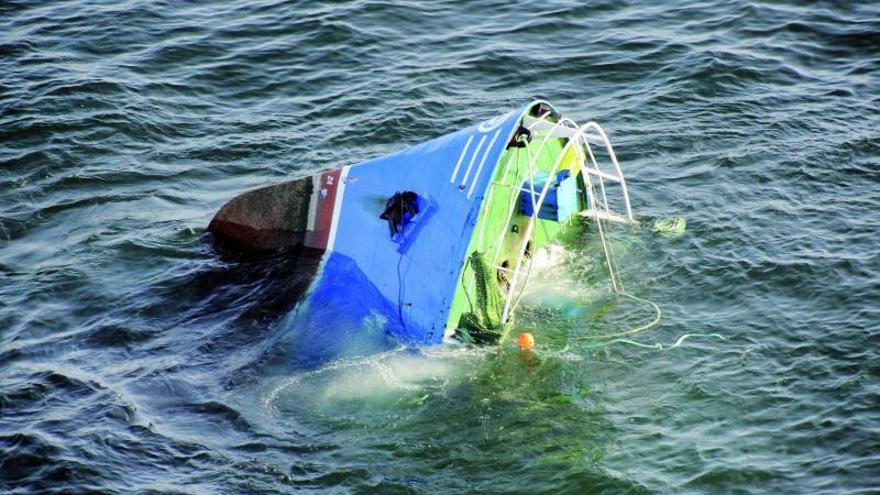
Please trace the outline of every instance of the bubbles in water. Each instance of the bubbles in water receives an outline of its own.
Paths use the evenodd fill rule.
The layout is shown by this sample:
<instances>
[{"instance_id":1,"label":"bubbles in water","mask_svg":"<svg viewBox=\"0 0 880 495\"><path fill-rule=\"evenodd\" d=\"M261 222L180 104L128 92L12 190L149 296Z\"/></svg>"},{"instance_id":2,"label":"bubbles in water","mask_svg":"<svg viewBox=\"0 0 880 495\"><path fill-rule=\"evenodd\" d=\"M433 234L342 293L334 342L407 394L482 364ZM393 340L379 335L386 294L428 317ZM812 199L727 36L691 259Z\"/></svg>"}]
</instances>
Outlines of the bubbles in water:
<instances>
[{"instance_id":1,"label":"bubbles in water","mask_svg":"<svg viewBox=\"0 0 880 495\"><path fill-rule=\"evenodd\" d=\"M274 414L282 415L286 413L301 412L319 414L342 414L360 411L381 411L393 408L421 405L432 397L443 395L452 386L469 376L489 354L489 350L446 345L438 348L418 349L400 347L390 351L363 357L337 360L318 369L304 372L285 378L265 395L263 402L266 409Z\"/></svg>"},{"instance_id":2,"label":"bubbles in water","mask_svg":"<svg viewBox=\"0 0 880 495\"><path fill-rule=\"evenodd\" d=\"M592 269L593 260L575 251L558 244L552 244L536 252L529 267L525 269L528 274L523 287L522 304L533 307L547 308L569 317L579 317L584 315L583 302L596 299L604 288L585 284L581 273L586 269Z\"/></svg>"}]
</instances>

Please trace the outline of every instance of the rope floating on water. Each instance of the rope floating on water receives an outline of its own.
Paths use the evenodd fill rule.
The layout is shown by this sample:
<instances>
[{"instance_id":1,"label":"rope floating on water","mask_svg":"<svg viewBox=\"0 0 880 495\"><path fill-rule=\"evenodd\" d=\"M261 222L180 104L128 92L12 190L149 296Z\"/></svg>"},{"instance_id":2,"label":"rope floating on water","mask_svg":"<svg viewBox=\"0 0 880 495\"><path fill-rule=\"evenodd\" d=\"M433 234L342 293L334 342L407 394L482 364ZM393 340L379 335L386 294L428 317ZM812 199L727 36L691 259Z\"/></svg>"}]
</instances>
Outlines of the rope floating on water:
<instances>
[{"instance_id":1,"label":"rope floating on water","mask_svg":"<svg viewBox=\"0 0 880 495\"><path fill-rule=\"evenodd\" d=\"M663 351L667 351L681 346L685 340L691 337L714 337L723 340L727 340L727 338L719 334L709 334L693 333L691 334L685 334L679 337L673 345L666 347L660 343L648 344L642 343L627 339L617 339L607 342L607 344L622 343L633 345L638 347L647 348Z\"/></svg>"},{"instance_id":2,"label":"rope floating on water","mask_svg":"<svg viewBox=\"0 0 880 495\"><path fill-rule=\"evenodd\" d=\"M659 306L655 302L637 297L625 292L618 292L617 295L629 298L650 305L655 313L654 319L648 323L626 331L614 334L597 336L586 335L575 337L572 340L587 340L604 341L617 339L634 335L650 329L658 325L662 317L662 312Z\"/></svg>"}]
</instances>

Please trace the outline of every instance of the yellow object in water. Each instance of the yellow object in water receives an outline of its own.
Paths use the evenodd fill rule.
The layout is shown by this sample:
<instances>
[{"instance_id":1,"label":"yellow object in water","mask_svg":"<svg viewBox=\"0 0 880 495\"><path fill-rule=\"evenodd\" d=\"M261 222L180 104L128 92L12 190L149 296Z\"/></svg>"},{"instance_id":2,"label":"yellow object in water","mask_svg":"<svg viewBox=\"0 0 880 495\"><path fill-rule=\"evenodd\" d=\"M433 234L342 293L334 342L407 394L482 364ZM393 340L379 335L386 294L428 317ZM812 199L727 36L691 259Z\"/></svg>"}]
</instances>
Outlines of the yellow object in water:
<instances>
[{"instance_id":1,"label":"yellow object in water","mask_svg":"<svg viewBox=\"0 0 880 495\"><path fill-rule=\"evenodd\" d=\"M660 219L654 223L654 232L662 236L669 238L677 238L682 236L686 229L686 222L684 218L680 217L672 217L668 218Z\"/></svg>"}]
</instances>

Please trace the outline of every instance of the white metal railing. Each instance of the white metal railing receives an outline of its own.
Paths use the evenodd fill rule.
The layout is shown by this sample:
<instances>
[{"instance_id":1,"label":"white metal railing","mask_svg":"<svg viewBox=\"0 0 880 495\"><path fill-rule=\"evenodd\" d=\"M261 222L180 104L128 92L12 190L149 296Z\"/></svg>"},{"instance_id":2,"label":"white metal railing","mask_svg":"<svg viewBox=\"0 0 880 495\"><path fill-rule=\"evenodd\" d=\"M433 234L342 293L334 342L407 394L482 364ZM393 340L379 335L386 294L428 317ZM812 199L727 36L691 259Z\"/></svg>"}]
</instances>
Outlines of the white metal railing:
<instances>
[{"instance_id":1,"label":"white metal railing","mask_svg":"<svg viewBox=\"0 0 880 495\"><path fill-rule=\"evenodd\" d=\"M505 224L496 242L496 247L491 264L493 268L511 274L501 321L506 323L522 297L523 290L514 298L522 275L526 251L531 240L540 210L555 176L569 150L574 150L578 160L578 172L582 175L585 187L588 211L581 212L581 216L591 216L596 223L608 267L612 288L616 292L623 290L621 280L613 259L613 253L605 231L604 221L635 223L624 176L608 137L597 123L590 122L582 126L567 118L561 118L555 123L549 122L550 111L538 117L524 117L523 125L532 132L532 140L542 138L535 152L531 153L531 145L526 145L528 189L523 188L521 184L504 184L514 157L509 158L501 177L502 183L493 183L487 198L487 205L491 203L495 187L501 186L516 187L515 193L511 194ZM508 226L514 214L520 190L529 192L532 203L532 212L517 253L516 261L513 266L503 267L498 264L498 258L505 240L510 231ZM540 193L534 189L535 165L548 140L560 137L569 139L557 158ZM606 180L618 183L621 189L625 211L623 216L613 212L609 205L605 184ZM590 144L604 145L614 169L614 173L603 171L600 167ZM486 221L478 241L482 245ZM601 201L596 190L598 184ZM519 181L518 171L514 181Z\"/></svg>"}]
</instances>

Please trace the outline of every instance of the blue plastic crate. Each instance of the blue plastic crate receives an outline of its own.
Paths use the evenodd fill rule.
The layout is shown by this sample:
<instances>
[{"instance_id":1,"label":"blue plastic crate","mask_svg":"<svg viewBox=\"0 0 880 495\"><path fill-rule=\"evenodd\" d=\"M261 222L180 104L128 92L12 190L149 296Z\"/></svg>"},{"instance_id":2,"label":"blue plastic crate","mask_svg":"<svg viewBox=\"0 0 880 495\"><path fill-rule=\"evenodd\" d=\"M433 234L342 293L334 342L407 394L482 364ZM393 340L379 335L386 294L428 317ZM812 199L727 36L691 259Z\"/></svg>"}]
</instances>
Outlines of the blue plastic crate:
<instances>
[{"instance_id":1,"label":"blue plastic crate","mask_svg":"<svg viewBox=\"0 0 880 495\"><path fill-rule=\"evenodd\" d=\"M563 222L579 210L578 202L576 177L571 175L570 170L563 170L556 175L555 180L551 183L544 201L538 212L538 218L559 222ZM522 185L520 211L524 216L534 216L529 180ZM547 173L540 173L535 175L534 180L535 202L538 198L547 181Z\"/></svg>"}]
</instances>

